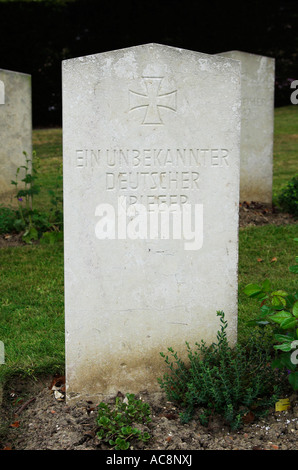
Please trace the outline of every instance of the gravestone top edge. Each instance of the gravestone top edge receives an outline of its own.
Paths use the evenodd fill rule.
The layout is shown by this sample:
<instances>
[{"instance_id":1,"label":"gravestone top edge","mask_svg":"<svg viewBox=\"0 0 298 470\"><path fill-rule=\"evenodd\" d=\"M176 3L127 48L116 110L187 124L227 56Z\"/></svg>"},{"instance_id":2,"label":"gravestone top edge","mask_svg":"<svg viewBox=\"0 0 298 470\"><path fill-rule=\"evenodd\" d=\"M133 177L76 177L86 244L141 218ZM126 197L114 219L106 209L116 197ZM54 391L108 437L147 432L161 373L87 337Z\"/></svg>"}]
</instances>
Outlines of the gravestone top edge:
<instances>
[{"instance_id":1,"label":"gravestone top edge","mask_svg":"<svg viewBox=\"0 0 298 470\"><path fill-rule=\"evenodd\" d=\"M17 74L22 75L27 77L31 77L31 74L24 73L22 72L9 70L0 68L0 73L5 72L3 73L13 74Z\"/></svg>"},{"instance_id":2,"label":"gravestone top edge","mask_svg":"<svg viewBox=\"0 0 298 470\"><path fill-rule=\"evenodd\" d=\"M258 57L263 57L273 61L275 61L275 58L273 57L268 56L260 54L257 54L249 52L238 50L234 49L236 50L223 51L215 54L218 55L222 55L224 58L225 56L223 55L232 53L240 54L244 56L252 56L257 58Z\"/></svg>"},{"instance_id":3,"label":"gravestone top edge","mask_svg":"<svg viewBox=\"0 0 298 470\"><path fill-rule=\"evenodd\" d=\"M179 47L156 43L152 42L128 47L105 51L100 52L92 54L88 54L83 56L79 56L63 60L62 63L62 67L66 66L71 63L74 63L83 59L86 60L93 60L100 57L104 57L106 55L110 55L115 54L135 51L143 49L148 49L153 48L162 50L167 49L174 52L181 53L190 54L202 58L206 57L219 62L223 60L233 63L240 62L237 59L229 57L224 57L219 54L210 54L203 52L198 51Z\"/></svg>"}]
</instances>

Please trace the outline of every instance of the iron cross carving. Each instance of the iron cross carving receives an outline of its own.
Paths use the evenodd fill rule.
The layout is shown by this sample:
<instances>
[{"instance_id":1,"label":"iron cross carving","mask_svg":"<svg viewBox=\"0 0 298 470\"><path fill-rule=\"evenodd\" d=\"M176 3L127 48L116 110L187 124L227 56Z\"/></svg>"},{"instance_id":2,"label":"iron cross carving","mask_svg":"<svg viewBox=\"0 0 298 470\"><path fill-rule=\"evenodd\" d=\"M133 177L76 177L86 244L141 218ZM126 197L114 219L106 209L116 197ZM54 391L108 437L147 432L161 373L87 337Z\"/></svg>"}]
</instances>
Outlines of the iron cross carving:
<instances>
[{"instance_id":1,"label":"iron cross carving","mask_svg":"<svg viewBox=\"0 0 298 470\"><path fill-rule=\"evenodd\" d=\"M129 90L129 112L141 108L146 108L142 125L160 125L164 124L158 108L164 108L172 111L176 111L177 101L177 89L170 92L161 94L160 91L161 83L164 77L142 77L146 88L147 93L145 94Z\"/></svg>"}]
</instances>

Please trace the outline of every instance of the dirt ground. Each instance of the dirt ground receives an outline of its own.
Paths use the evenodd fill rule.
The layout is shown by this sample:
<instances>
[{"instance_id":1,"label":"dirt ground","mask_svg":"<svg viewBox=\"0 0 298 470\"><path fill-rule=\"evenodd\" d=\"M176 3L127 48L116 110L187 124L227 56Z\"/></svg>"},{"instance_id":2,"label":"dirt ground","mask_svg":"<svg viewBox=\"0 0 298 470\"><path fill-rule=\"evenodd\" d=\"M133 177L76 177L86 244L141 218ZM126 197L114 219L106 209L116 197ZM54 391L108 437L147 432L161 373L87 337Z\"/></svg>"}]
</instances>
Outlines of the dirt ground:
<instances>
[{"instance_id":1,"label":"dirt ground","mask_svg":"<svg viewBox=\"0 0 298 470\"><path fill-rule=\"evenodd\" d=\"M62 396L57 397L52 389L53 385L53 377L46 377L37 381L30 379L13 381L5 390L2 411L2 418L7 426L4 438L0 439L0 449L5 450L107 450L111 448L100 441L97 436L96 411L97 403L84 402L68 405ZM151 439L145 444L138 442L132 442L131 450L169 451L226 450L297 450L298 428L298 407L297 394L290 395L291 408L277 413L273 408L266 417L255 421L253 415L249 416L241 429L232 432L218 417L214 417L207 427L203 427L196 416L187 424L181 424L179 417L179 410L173 403L168 402L163 392L148 395L144 392L137 396L150 405L152 422L143 429L149 432ZM115 397L111 397L111 404L115 402Z\"/></svg>"},{"instance_id":2,"label":"dirt ground","mask_svg":"<svg viewBox=\"0 0 298 470\"><path fill-rule=\"evenodd\" d=\"M266 224L283 225L297 223L297 219L296 219L290 214L280 212L276 207L272 206L272 207L263 205L263 204L256 202L244 202L239 205L239 226L242 227L251 226L268 225Z\"/></svg>"},{"instance_id":3,"label":"dirt ground","mask_svg":"<svg viewBox=\"0 0 298 470\"><path fill-rule=\"evenodd\" d=\"M71 405L66 403L64 397L63 380L60 385L52 376L36 380L30 379L18 379L6 385L3 395L3 403L0 409L0 450L108 450L108 446L99 441L97 436L96 413L97 403L81 402ZM181 424L179 417L179 409L167 400L162 392L151 394L145 392L137 396L150 405L152 420L147 429L152 439L146 444L134 441L130 447L134 450L172 451L223 450L298 450L298 406L297 393L289 395L291 407L287 410L278 412L273 409L269 410L269 414L264 418L256 420L253 415L248 416L241 429L232 432L219 417L214 417L207 427L202 427L196 414L188 424ZM296 222L291 215L279 213L274 209L265 207L257 203L242 203L240 207L240 226L272 224L280 225ZM21 236L7 235L0 238L0 247L22 245ZM53 390L54 381L57 386L57 390ZM115 397L110 402L114 403Z\"/></svg>"}]
</instances>

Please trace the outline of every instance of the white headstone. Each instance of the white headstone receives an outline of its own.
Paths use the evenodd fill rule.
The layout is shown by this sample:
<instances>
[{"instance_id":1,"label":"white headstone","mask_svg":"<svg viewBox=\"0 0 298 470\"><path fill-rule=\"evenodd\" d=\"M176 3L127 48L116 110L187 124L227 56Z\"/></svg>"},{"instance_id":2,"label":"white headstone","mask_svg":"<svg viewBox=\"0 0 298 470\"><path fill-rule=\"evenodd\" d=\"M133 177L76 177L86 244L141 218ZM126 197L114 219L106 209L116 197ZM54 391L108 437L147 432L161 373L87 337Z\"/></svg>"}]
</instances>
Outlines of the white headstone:
<instances>
[{"instance_id":1,"label":"white headstone","mask_svg":"<svg viewBox=\"0 0 298 470\"><path fill-rule=\"evenodd\" d=\"M159 353L172 346L183 358L186 352L185 341L193 344L203 338L207 343L215 340L219 325L217 310L224 310L229 326L229 341L235 342L237 334L237 283L240 123L240 63L236 61L156 44L148 44L69 60L63 62L63 126L66 349L67 400L124 392L136 393L141 390L155 390L165 365ZM168 223L169 210L173 212Z\"/></svg>"},{"instance_id":2,"label":"white headstone","mask_svg":"<svg viewBox=\"0 0 298 470\"><path fill-rule=\"evenodd\" d=\"M25 164L25 158L23 152L27 153L28 157L31 157L32 151L32 115L31 92L31 76L26 74L0 69L0 173L0 199L9 194L15 189L10 180L15 180L17 168ZM24 173L20 173L20 181Z\"/></svg>"},{"instance_id":3,"label":"white headstone","mask_svg":"<svg viewBox=\"0 0 298 470\"><path fill-rule=\"evenodd\" d=\"M253 201L272 205L273 154L274 126L274 94L275 72L275 59L259 55L252 54L239 51L231 51L220 53L220 55L241 61L242 101L241 151L240 178L240 202L246 201L249 202Z\"/></svg>"}]
</instances>

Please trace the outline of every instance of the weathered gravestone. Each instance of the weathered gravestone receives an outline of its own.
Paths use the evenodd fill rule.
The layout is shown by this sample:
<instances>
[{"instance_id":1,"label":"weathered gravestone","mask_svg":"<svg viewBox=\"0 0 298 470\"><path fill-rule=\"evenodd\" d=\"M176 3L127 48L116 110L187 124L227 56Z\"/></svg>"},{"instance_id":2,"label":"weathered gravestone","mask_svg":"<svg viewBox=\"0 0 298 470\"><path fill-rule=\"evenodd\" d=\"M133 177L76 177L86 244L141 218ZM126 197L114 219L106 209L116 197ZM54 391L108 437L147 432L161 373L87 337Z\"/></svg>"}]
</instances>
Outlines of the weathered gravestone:
<instances>
[{"instance_id":1,"label":"weathered gravestone","mask_svg":"<svg viewBox=\"0 0 298 470\"><path fill-rule=\"evenodd\" d=\"M25 158L23 152L26 152L29 158L31 158L32 148L32 115L31 92L31 76L26 74L10 71L0 69L0 197L3 203L3 198L10 195L14 190L10 180L16 180L16 174L17 168L25 164ZM19 181L24 176L24 172L20 172Z\"/></svg>"},{"instance_id":2,"label":"weathered gravestone","mask_svg":"<svg viewBox=\"0 0 298 470\"><path fill-rule=\"evenodd\" d=\"M63 61L63 143L64 165L66 360L67 400L124 392L159 389L157 379L165 368L159 353L171 347L185 358L185 341L215 341L219 325L217 310L224 310L229 326L229 340L234 343L237 333L237 285L240 124L240 64L236 61L156 44L140 46Z\"/></svg>"},{"instance_id":3,"label":"weathered gravestone","mask_svg":"<svg viewBox=\"0 0 298 470\"><path fill-rule=\"evenodd\" d=\"M274 93L275 71L275 59L263 56L237 51L230 51L219 54L223 56L241 61L241 88L242 114L241 137L240 192L240 201L255 201L271 205L272 199L273 157L274 122Z\"/></svg>"}]
</instances>

